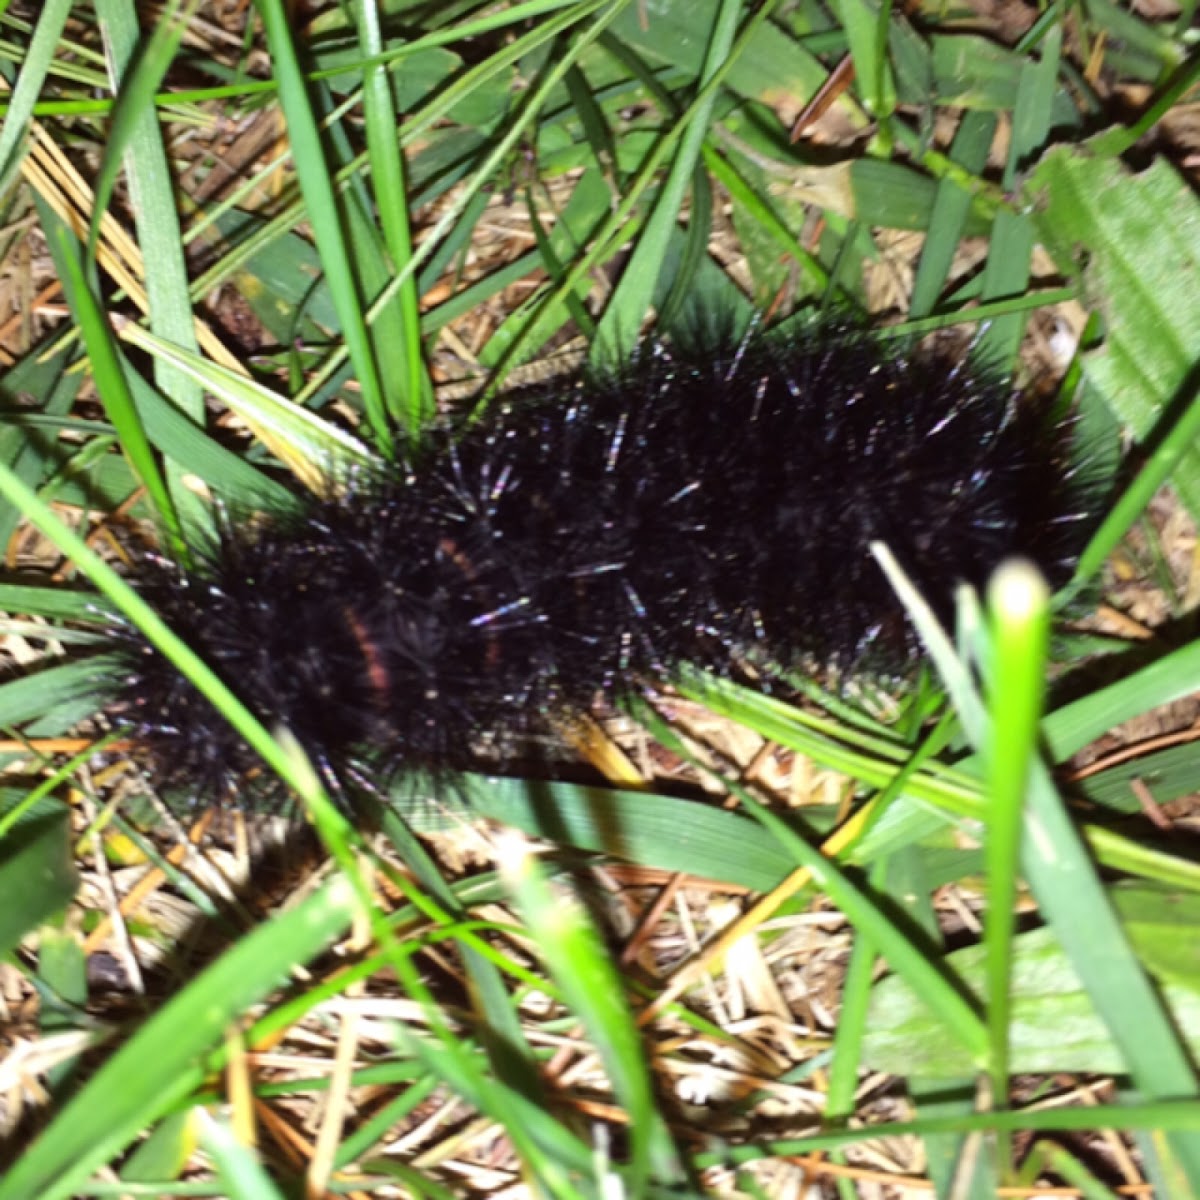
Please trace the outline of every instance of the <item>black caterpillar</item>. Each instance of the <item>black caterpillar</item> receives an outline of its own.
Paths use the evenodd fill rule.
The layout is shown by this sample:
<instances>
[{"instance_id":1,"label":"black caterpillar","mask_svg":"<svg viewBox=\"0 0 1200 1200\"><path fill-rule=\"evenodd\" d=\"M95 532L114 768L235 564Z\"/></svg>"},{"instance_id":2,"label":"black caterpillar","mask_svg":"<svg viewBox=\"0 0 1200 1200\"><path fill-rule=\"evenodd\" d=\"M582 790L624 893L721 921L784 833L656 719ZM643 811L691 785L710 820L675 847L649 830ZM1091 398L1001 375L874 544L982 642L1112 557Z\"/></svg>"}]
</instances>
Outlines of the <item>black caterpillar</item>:
<instances>
[{"instance_id":1,"label":"black caterpillar","mask_svg":"<svg viewBox=\"0 0 1200 1200\"><path fill-rule=\"evenodd\" d=\"M416 463L356 478L293 516L234 523L191 569L149 556L132 573L138 589L268 727L284 725L328 773L372 750L390 766L452 767L471 763L480 733L523 727L554 710L587 708L597 697L667 677L684 662L723 672L750 656L790 665L803 658L853 665L867 657L893 665L912 651L904 615L867 549L876 538L886 543L927 597L944 610L955 584L982 582L1001 558L1020 551L1057 581L1079 546L1079 498L1064 469L1067 435L1015 400L1005 380L941 354L825 326L789 338L760 332L707 345L647 344L627 368L504 398L481 422L438 433ZM255 757L205 699L131 626L115 630L126 681L109 710L147 752L157 777L209 793L245 777Z\"/></svg>"}]
</instances>

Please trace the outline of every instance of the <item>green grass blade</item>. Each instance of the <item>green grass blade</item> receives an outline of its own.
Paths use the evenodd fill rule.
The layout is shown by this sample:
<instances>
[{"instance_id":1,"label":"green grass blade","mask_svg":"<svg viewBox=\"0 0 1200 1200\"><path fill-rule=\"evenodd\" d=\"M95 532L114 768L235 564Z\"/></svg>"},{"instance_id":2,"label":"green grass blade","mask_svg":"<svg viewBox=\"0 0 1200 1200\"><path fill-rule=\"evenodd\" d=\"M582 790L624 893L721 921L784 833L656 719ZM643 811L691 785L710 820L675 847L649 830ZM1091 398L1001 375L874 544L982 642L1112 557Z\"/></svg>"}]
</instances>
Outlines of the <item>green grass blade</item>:
<instances>
[{"instance_id":1,"label":"green grass blade","mask_svg":"<svg viewBox=\"0 0 1200 1200\"><path fill-rule=\"evenodd\" d=\"M1065 805L1044 765L1036 761L1031 769L1022 859L1024 870L1045 917L1059 939L1119 1050L1131 1076L1144 1096L1155 1099L1195 1093L1197 1082L1186 1046L1182 1046L1169 1015L1135 955ZM980 749L989 746L991 719L984 709L966 665L958 657L945 634L885 548L875 549L889 580L897 590L948 687L971 741ZM1176 1135L1169 1142L1191 1178L1200 1181L1200 1134Z\"/></svg>"},{"instance_id":2,"label":"green grass blade","mask_svg":"<svg viewBox=\"0 0 1200 1200\"><path fill-rule=\"evenodd\" d=\"M228 1123L212 1118L202 1108L195 1111L195 1118L200 1126L200 1141L213 1160L218 1177L229 1200L285 1200L284 1193L273 1184L257 1154L238 1137Z\"/></svg>"},{"instance_id":3,"label":"green grass blade","mask_svg":"<svg viewBox=\"0 0 1200 1200\"><path fill-rule=\"evenodd\" d=\"M89 230L89 258L94 256L102 215L107 211L122 162L127 170L142 261L150 266L144 273L150 325L157 334L194 351L197 347L182 237L176 210L175 191L153 98L175 56L188 23L199 6L196 0L181 8L177 2L168 9L138 54L141 33L137 13L131 0L100 0L96 13L109 50L109 61L119 89L108 142L96 185L95 207ZM202 391L194 381L163 364L155 364L155 382L160 391L193 421L203 423L205 413ZM168 461L166 470L171 493L182 522L205 534L212 531L212 511L184 485L181 466Z\"/></svg>"},{"instance_id":4,"label":"green grass blade","mask_svg":"<svg viewBox=\"0 0 1200 1200\"><path fill-rule=\"evenodd\" d=\"M316 492L328 486L329 479L345 478L356 470L377 470L380 462L375 455L354 436L246 376L164 340L132 323L122 325L123 338L193 379L220 398L229 409L244 418L266 445Z\"/></svg>"},{"instance_id":5,"label":"green grass blade","mask_svg":"<svg viewBox=\"0 0 1200 1200\"><path fill-rule=\"evenodd\" d=\"M0 1181L0 1200L58 1200L75 1194L90 1174L119 1153L140 1131L198 1086L205 1076L201 1057L219 1043L231 1025L283 980L295 966L309 961L347 928L355 911L355 891L339 876L299 904L250 932L152 1017L93 1074L86 1086L65 1105Z\"/></svg>"},{"instance_id":6,"label":"green grass blade","mask_svg":"<svg viewBox=\"0 0 1200 1200\"><path fill-rule=\"evenodd\" d=\"M642 323L659 279L669 240L677 225L686 190L692 182L701 153L716 95L715 84L728 73L736 58L735 35L743 6L741 0L722 0L712 27L700 79L701 91L685 117L673 162L654 202L654 208L598 326L592 352L594 357L617 362L624 361L641 336Z\"/></svg>"},{"instance_id":7,"label":"green grass blade","mask_svg":"<svg viewBox=\"0 0 1200 1200\"><path fill-rule=\"evenodd\" d=\"M96 385L109 419L118 432L124 451L135 473L146 489L173 553L186 558L187 550L178 515L139 416L116 340L79 259L77 242L60 223L51 244L67 297L84 340Z\"/></svg>"},{"instance_id":8,"label":"green grass blade","mask_svg":"<svg viewBox=\"0 0 1200 1200\"><path fill-rule=\"evenodd\" d=\"M288 15L282 0L257 0L268 44L291 144L293 162L348 353L361 390L368 423L381 454L389 459L394 454L394 441L378 369L343 228L331 172L324 153L317 119L306 92L305 79L298 60Z\"/></svg>"},{"instance_id":9,"label":"green grass blade","mask_svg":"<svg viewBox=\"0 0 1200 1200\"><path fill-rule=\"evenodd\" d=\"M513 843L510 858L500 864L526 923L551 973L573 1012L579 1015L603 1062L616 1096L628 1116L632 1148L629 1184L632 1195L640 1195L650 1179L662 1184L682 1182L681 1166L670 1132L654 1100L654 1089L634 1016L626 998L625 987L598 934L580 905L554 893L529 849Z\"/></svg>"},{"instance_id":10,"label":"green grass blade","mask_svg":"<svg viewBox=\"0 0 1200 1200\"><path fill-rule=\"evenodd\" d=\"M389 74L383 64L375 60L363 68L364 118L376 207L393 269L402 269L412 259L413 249L404 166L398 134L399 124ZM396 299L403 331L403 355L407 370L398 404L394 404L388 388L389 407L393 416L410 435L418 434L433 414L433 394L423 358L418 297L415 277L407 276ZM368 59L377 60L385 48L377 0L356 0L354 7L362 49Z\"/></svg>"},{"instance_id":11,"label":"green grass blade","mask_svg":"<svg viewBox=\"0 0 1200 1200\"><path fill-rule=\"evenodd\" d=\"M53 63L60 39L72 6L71 0L46 0L20 67L20 71L0 127L0 196L6 196L13 184L25 152L25 140L28 135L37 97Z\"/></svg>"},{"instance_id":12,"label":"green grass blade","mask_svg":"<svg viewBox=\"0 0 1200 1200\"><path fill-rule=\"evenodd\" d=\"M1116 726L1138 715L1200 692L1200 642L1194 641L1182 646L1124 679L1097 690L1052 712L1044 721L1044 734L1054 762L1064 762L1089 743Z\"/></svg>"},{"instance_id":13,"label":"green grass blade","mask_svg":"<svg viewBox=\"0 0 1200 1200\"><path fill-rule=\"evenodd\" d=\"M161 145L153 99L186 31L186 22L198 7L198 0L190 0L187 11L181 13L181 0L171 0L134 67L122 81L119 76L133 55L139 35L136 15L129 0L97 0L97 16L109 39L109 49L115 59L119 85L105 153L96 181L93 210L87 238L86 253L89 267L94 266L102 218L108 212L125 153L138 138L142 141L137 152L144 158L151 143ZM143 205L163 198L156 187L147 195L138 194ZM138 174L134 189L150 181L144 170ZM178 244L170 250L178 258ZM172 199L167 213L175 211Z\"/></svg>"},{"instance_id":14,"label":"green grass blade","mask_svg":"<svg viewBox=\"0 0 1200 1200\"><path fill-rule=\"evenodd\" d=\"M836 0L835 9L845 32L854 66L857 87L867 111L877 120L886 121L893 113L896 103L896 88L887 54L887 39L890 4L877 5L865 0Z\"/></svg>"},{"instance_id":15,"label":"green grass blade","mask_svg":"<svg viewBox=\"0 0 1200 1200\"><path fill-rule=\"evenodd\" d=\"M793 856L797 864L809 870L815 883L845 915L852 924L872 941L891 968L910 982L942 1020L947 1033L961 1040L974 1061L981 1067L987 1062L988 1040L986 1029L972 1005L931 959L925 948L913 941L863 889L829 859L793 831L777 816L742 792L741 799L754 817L768 829Z\"/></svg>"},{"instance_id":16,"label":"green grass blade","mask_svg":"<svg viewBox=\"0 0 1200 1200\"><path fill-rule=\"evenodd\" d=\"M984 755L989 805L985 850L987 905L984 922L990 1050L989 1072L993 1103L1003 1105L1009 1093L1009 1063L1008 1044L1011 1015L1010 983L1024 805L1032 762L1036 759L1049 631L1049 593L1043 578L1029 562L1010 562L1001 566L992 578L988 592L992 655L989 703L991 708L990 739ZM1010 1169L1011 1146L1001 1145L1003 1175Z\"/></svg>"},{"instance_id":17,"label":"green grass blade","mask_svg":"<svg viewBox=\"0 0 1200 1200\"><path fill-rule=\"evenodd\" d=\"M920 318L931 313L949 273L971 212L972 196L953 178L948 176L939 180L928 232L914 281L909 308L909 319ZM993 114L982 112L967 112L963 116L951 150L951 157L958 166L974 176L985 168L997 123Z\"/></svg>"}]
</instances>

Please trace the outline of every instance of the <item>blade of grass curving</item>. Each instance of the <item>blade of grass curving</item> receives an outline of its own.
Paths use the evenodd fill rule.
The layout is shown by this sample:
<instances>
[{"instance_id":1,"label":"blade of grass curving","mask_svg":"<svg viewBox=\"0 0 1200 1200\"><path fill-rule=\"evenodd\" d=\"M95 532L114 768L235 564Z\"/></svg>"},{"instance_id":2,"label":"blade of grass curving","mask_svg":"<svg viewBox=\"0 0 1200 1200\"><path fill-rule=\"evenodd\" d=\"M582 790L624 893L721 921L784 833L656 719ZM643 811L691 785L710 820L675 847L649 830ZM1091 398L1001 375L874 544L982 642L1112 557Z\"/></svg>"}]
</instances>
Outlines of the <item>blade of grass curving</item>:
<instances>
[{"instance_id":1,"label":"blade of grass curving","mask_svg":"<svg viewBox=\"0 0 1200 1200\"><path fill-rule=\"evenodd\" d=\"M1090 151L1099 155L1119 157L1125 154L1169 113L1195 85L1200 76L1200 55L1195 55L1181 65L1158 90L1152 102L1144 108L1138 119L1130 124L1120 124L1093 137L1088 143Z\"/></svg>"},{"instance_id":2,"label":"blade of grass curving","mask_svg":"<svg viewBox=\"0 0 1200 1200\"><path fill-rule=\"evenodd\" d=\"M1048 1141L1040 1141L1035 1144L1017 1176L1016 1182L1020 1186L1036 1190L1038 1180L1049 1171L1061 1177L1068 1187L1074 1188L1083 1200L1118 1200L1119 1193L1107 1186L1095 1175L1068 1149Z\"/></svg>"},{"instance_id":3,"label":"blade of grass curving","mask_svg":"<svg viewBox=\"0 0 1200 1200\"><path fill-rule=\"evenodd\" d=\"M247 509L281 513L298 508L297 498L290 488L235 450L223 444L189 419L156 391L139 373L130 377L134 400L148 436L156 447L175 464L212 486L226 503L243 505ZM109 456L101 465L101 471L122 461ZM142 326L127 322L122 328L127 341L128 329ZM147 338L154 337L146 331L142 331Z\"/></svg>"},{"instance_id":4,"label":"blade of grass curving","mask_svg":"<svg viewBox=\"0 0 1200 1200\"><path fill-rule=\"evenodd\" d=\"M842 837L836 850L836 856L853 862L870 863L884 855L860 856L857 852L858 843L869 834L876 823L885 818L891 805L909 792L910 785L919 789L942 774L948 782L951 774L933 758L943 749L950 726L951 713L946 711L932 729L918 731L918 744L900 746L886 743L876 762L884 771L876 782L876 794L853 815L857 825L852 838ZM634 708L637 719L660 741L699 770L705 771L704 765L695 761L670 728L664 726L653 711L648 713ZM811 730L822 727L830 731L833 745L844 732L846 743L863 742L862 733L853 727L845 729L832 722L797 709L801 715L797 724ZM746 720L736 704L717 709L726 717L756 729L754 720ZM969 796L977 786L977 782L966 775L960 778ZM815 755L807 755L819 763L823 761L819 748ZM821 739L815 745L828 747L831 743ZM681 688L682 693L697 698L697 694ZM759 728L772 743L778 740ZM827 853L834 853L828 843L822 847ZM850 826L848 820L841 831L844 835ZM724 785L729 786L724 777L716 776ZM803 756L806 751L793 746ZM815 811L806 807L806 815Z\"/></svg>"},{"instance_id":5,"label":"blade of grass curving","mask_svg":"<svg viewBox=\"0 0 1200 1200\"><path fill-rule=\"evenodd\" d=\"M216 1169L216 1174L229 1200L285 1200L284 1193L275 1187L257 1154L239 1138L227 1122L212 1118L203 1108L197 1108L194 1115L200 1126L200 1142L212 1159Z\"/></svg>"},{"instance_id":6,"label":"blade of grass curving","mask_svg":"<svg viewBox=\"0 0 1200 1200\"><path fill-rule=\"evenodd\" d=\"M376 361L343 230L331 172L325 158L318 121L306 92L287 13L282 0L257 0L291 144L292 160L332 298L337 311L346 349L360 387L367 421L379 450L385 458L393 457L395 446Z\"/></svg>"},{"instance_id":7,"label":"blade of grass curving","mask_svg":"<svg viewBox=\"0 0 1200 1200\"><path fill-rule=\"evenodd\" d=\"M207 435L203 427L192 421L154 389L141 374L131 371L127 378L138 415L152 444L171 462L210 483L217 484L225 497L249 506L284 510L295 500L283 485L255 468L253 464ZM109 454L87 478L89 493L83 500L85 508L102 499L110 508L125 501L135 486L125 460ZM65 356L76 353L73 331L51 339L51 351L57 354L64 376L56 385L47 409L51 412L65 411L74 393L69 383L79 377L66 370ZM14 461L24 482L34 484L46 474L39 461L28 462L28 451L34 441L27 438L24 453ZM58 220L48 205L35 194L35 201L45 229L55 228ZM61 499L77 502L83 487L67 474ZM25 368L29 358L9 373L14 382L30 378ZM50 239L51 252L57 252L54 240Z\"/></svg>"},{"instance_id":8,"label":"blade of grass curving","mask_svg":"<svg viewBox=\"0 0 1200 1200\"><path fill-rule=\"evenodd\" d=\"M378 470L379 459L358 439L305 408L238 373L162 339L131 322L121 322L121 337L200 382L232 411L249 421L265 444L315 492L327 487L330 478L341 479L357 470Z\"/></svg>"}]
</instances>

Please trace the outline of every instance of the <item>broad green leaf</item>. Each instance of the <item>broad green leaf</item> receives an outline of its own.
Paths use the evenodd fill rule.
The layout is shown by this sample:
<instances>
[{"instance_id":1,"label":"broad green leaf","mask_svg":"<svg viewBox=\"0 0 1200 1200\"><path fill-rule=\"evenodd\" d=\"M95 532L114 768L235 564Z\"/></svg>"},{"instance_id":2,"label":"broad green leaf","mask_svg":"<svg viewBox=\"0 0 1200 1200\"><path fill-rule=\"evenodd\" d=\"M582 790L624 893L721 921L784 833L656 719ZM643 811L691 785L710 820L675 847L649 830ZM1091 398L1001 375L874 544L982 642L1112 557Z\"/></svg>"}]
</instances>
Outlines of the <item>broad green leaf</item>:
<instances>
[{"instance_id":1,"label":"broad green leaf","mask_svg":"<svg viewBox=\"0 0 1200 1200\"><path fill-rule=\"evenodd\" d=\"M648 9L631 4L613 24L612 34L654 62L670 64L698 77L704 63L709 33L715 24L721 0L666 0ZM782 28L768 21L758 27L726 78L726 85L741 96L770 104L785 98L789 103L812 97L827 79L826 67ZM865 125L865 119L854 105L843 104L843 111L854 124Z\"/></svg>"},{"instance_id":2,"label":"broad green leaf","mask_svg":"<svg viewBox=\"0 0 1200 1200\"><path fill-rule=\"evenodd\" d=\"M1009 1029L1010 1069L1025 1073L1087 1072L1101 1074L1122 1074L1126 1068L1120 1050L1097 1013L1082 983L1050 930L1042 928L1016 938L1012 968L1012 1019ZM972 1063L960 1044L946 1036L944 1024L933 1017L924 999L898 976L889 976L874 987L863 1051L864 1063L872 1069L898 1074L945 1077L972 1073ZM1200 1050L1200 991L1168 982L1163 988L1172 1016L1195 1053ZM945 961L979 998L983 997L985 948L979 944L950 954ZM1125 929L1138 948L1152 939L1173 936L1178 942L1180 930L1153 929L1128 922Z\"/></svg>"},{"instance_id":3,"label":"broad green leaf","mask_svg":"<svg viewBox=\"0 0 1200 1200\"><path fill-rule=\"evenodd\" d=\"M1200 200L1173 168L1161 158L1141 172L1133 172L1119 159L1093 157L1085 147L1056 147L1044 157L1025 188L1040 235L1055 254L1061 268L1079 271L1086 301L1104 321L1102 346L1084 355L1084 372L1117 416L1141 440L1157 429L1166 409L1179 396L1200 359L1200 307L1196 303L1195 279L1200 278ZM1179 465L1172 481L1193 513L1200 512L1200 451L1192 450Z\"/></svg>"}]
</instances>

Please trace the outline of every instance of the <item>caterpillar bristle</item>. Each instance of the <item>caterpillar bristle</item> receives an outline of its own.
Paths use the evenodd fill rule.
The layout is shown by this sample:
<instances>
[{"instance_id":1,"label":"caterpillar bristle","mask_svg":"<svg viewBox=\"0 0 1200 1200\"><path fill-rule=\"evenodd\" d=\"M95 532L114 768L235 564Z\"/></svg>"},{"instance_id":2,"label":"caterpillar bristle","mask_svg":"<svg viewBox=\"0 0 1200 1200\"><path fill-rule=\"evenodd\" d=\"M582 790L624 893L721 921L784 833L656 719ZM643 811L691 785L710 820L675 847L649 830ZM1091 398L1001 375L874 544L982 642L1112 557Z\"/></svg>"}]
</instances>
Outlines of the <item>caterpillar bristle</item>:
<instances>
[{"instance_id":1,"label":"caterpillar bristle","mask_svg":"<svg viewBox=\"0 0 1200 1200\"><path fill-rule=\"evenodd\" d=\"M1063 468L1067 434L1016 402L1005 379L967 362L842 327L818 326L788 337L755 329L739 339L711 329L645 345L628 365L504 397L480 422L440 431L418 463L357 478L351 487L311 501L304 512L250 523L227 522L216 545L198 550L191 568L148 555L131 573L142 594L266 724L285 726L316 761L337 768L366 751L387 767L452 768L471 764L480 734L519 730L689 664L724 672L749 653L790 666L805 658L851 667L867 653L893 667L913 650L902 612L868 551L870 541L884 540L926 596L945 612L957 583L980 584L1003 557L1024 553L1060 583L1090 521L1089 501ZM254 757L215 711L135 630L115 625L112 633L128 664L128 681L109 709L145 749L155 774L209 796L249 772Z\"/></svg>"}]
</instances>

